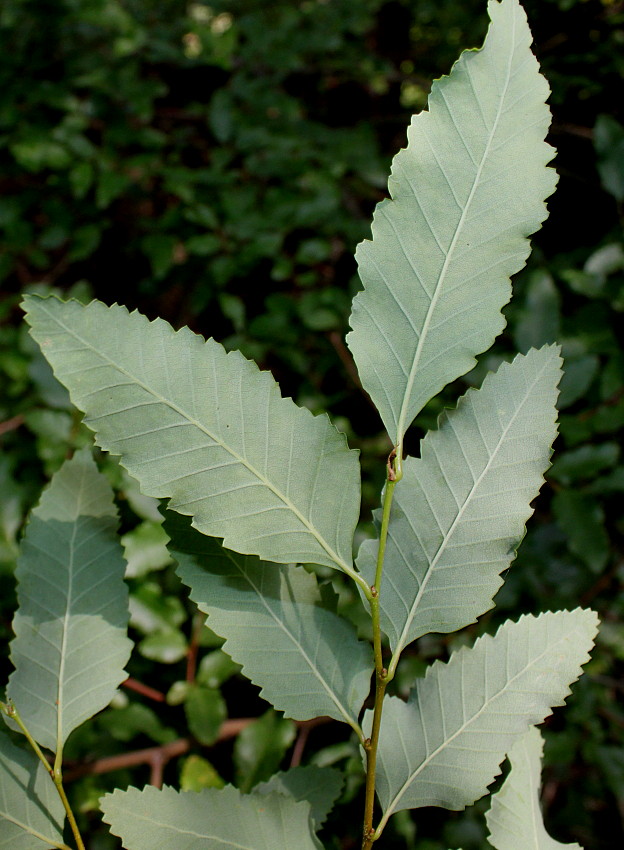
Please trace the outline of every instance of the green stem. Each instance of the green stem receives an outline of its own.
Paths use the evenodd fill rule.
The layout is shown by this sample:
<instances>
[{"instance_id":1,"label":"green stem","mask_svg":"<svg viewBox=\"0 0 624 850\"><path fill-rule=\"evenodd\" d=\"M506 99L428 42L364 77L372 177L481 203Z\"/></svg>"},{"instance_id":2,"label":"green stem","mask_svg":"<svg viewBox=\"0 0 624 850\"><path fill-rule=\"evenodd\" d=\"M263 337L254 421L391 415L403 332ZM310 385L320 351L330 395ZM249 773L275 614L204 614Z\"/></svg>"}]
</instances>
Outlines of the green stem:
<instances>
[{"instance_id":1,"label":"green stem","mask_svg":"<svg viewBox=\"0 0 624 850\"><path fill-rule=\"evenodd\" d=\"M380 533L376 568L375 583L371 589L370 605L372 622L375 665L375 699L371 732L370 738L365 742L366 760L366 785L362 850L370 850L377 837L373 825L377 754L381 724L383 705L386 688L391 679L383 665L380 617L379 593L382 579L385 553L394 488L402 476L401 460L394 449L388 460L388 469L386 485L384 492Z\"/></svg>"},{"instance_id":2,"label":"green stem","mask_svg":"<svg viewBox=\"0 0 624 850\"><path fill-rule=\"evenodd\" d=\"M62 749L56 755L53 768L28 730L14 704L9 700L8 704L0 703L0 708L7 717L13 720L24 734L34 752L44 765L54 784L64 807L78 850L85 850L85 846L79 831L73 812L71 808L62 783L62 773L61 769ZM63 850L71 850L65 845L55 845Z\"/></svg>"}]
</instances>

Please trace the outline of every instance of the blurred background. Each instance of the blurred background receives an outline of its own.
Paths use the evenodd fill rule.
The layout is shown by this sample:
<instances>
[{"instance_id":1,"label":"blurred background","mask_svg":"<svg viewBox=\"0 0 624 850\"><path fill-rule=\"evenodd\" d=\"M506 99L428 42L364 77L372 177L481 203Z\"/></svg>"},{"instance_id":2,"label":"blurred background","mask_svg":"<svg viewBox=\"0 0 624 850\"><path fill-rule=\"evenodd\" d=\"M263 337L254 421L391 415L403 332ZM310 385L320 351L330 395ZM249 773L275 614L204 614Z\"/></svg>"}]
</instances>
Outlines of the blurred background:
<instances>
[{"instance_id":1,"label":"blurred background","mask_svg":"<svg viewBox=\"0 0 624 850\"><path fill-rule=\"evenodd\" d=\"M373 206L385 196L391 156L405 144L409 116L425 107L432 79L447 73L463 48L481 45L488 24L485 0L212 0L208 3L167 0L3 0L0 10L0 662L4 682L15 599L13 569L22 525L42 486L71 450L90 439L26 333L18 303L24 290L117 302L239 348L276 376L284 393L316 412L326 410L361 453L365 479L360 537L370 532L389 447L378 417L362 390L344 340L352 298L360 286L353 257L356 244L369 235ZM561 427L553 463L519 554L492 611L468 635L427 637L416 646L395 686L404 694L427 662L512 615L583 604L598 609L603 623L596 652L565 711L557 710L546 726L544 802L548 828L559 841L577 841L587 850L607 850L624 842L624 561L623 557L624 433L624 4L618 0L525 0L538 58L551 87L552 133L560 184L527 266L517 277L506 332L475 370L428 405L409 434L410 453L444 407L506 357L556 339L562 343L567 372L561 386ZM98 821L97 798L112 787L163 780L148 757L107 765L101 759L160 746L166 782L191 788L235 780L243 789L292 759L347 767L345 802L322 836L327 848L358 847L360 788L359 756L341 727L301 728L272 714L219 649L219 641L195 614L169 563L155 510L113 460L101 458L102 467L117 489L129 562L135 652L127 686L114 706L73 734L67 753L76 780L69 786L94 850L118 847ZM465 814L430 810L397 816L383 846L424 850L485 847L482 802ZM356 598L342 586L341 609L365 629ZM259 719L225 739L222 721L245 716Z\"/></svg>"}]
</instances>

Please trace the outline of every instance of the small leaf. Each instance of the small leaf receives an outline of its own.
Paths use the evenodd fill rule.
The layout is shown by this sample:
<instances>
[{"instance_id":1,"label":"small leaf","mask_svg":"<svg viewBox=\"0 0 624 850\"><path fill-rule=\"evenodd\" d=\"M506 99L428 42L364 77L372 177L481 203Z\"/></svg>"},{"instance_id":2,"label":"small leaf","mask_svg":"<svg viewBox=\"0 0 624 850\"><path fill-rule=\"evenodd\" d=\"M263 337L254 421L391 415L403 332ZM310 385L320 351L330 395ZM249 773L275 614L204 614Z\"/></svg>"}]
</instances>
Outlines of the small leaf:
<instances>
[{"instance_id":1,"label":"small leaf","mask_svg":"<svg viewBox=\"0 0 624 850\"><path fill-rule=\"evenodd\" d=\"M49 776L40 760L32 753L15 746L5 732L0 732L0 848L10 850L42 850L46 847L63 847L63 824L65 815L63 805Z\"/></svg>"},{"instance_id":2,"label":"small leaf","mask_svg":"<svg viewBox=\"0 0 624 850\"><path fill-rule=\"evenodd\" d=\"M108 482L99 473L89 450L84 449L64 464L45 491L28 524L17 569L19 607L14 620L15 639L11 642L11 658L16 669L9 679L8 693L33 737L43 746L55 751L62 747L70 732L88 718L108 705L126 674L124 670L132 645L126 634L128 618L128 594L123 579L125 568L122 549L117 536L117 516Z\"/></svg>"},{"instance_id":3,"label":"small leaf","mask_svg":"<svg viewBox=\"0 0 624 850\"><path fill-rule=\"evenodd\" d=\"M227 715L227 708L219 690L212 688L207 688L200 685L195 685L190 690L185 701L185 710L189 728L194 737L201 743L205 745L210 745L217 739L221 726Z\"/></svg>"},{"instance_id":4,"label":"small leaf","mask_svg":"<svg viewBox=\"0 0 624 850\"><path fill-rule=\"evenodd\" d=\"M323 768L313 765L295 767L273 775L269 780L255 786L254 793L262 794L276 791L287 795L296 800L305 800L311 804L311 814L316 830L320 827L326 819L341 791L344 782L342 774L337 770L327 767Z\"/></svg>"},{"instance_id":5,"label":"small leaf","mask_svg":"<svg viewBox=\"0 0 624 850\"><path fill-rule=\"evenodd\" d=\"M205 788L223 788L225 784L224 780L220 776L214 766L206 759L196 754L192 754L184 760L181 771L180 778L180 786L182 791L193 791L198 792Z\"/></svg>"},{"instance_id":6,"label":"small leaf","mask_svg":"<svg viewBox=\"0 0 624 850\"><path fill-rule=\"evenodd\" d=\"M173 629L163 629L151 633L138 644L137 648L142 656L151 660L166 664L172 664L176 663L184 658L188 650L186 639L181 632Z\"/></svg>"},{"instance_id":7,"label":"small leaf","mask_svg":"<svg viewBox=\"0 0 624 850\"><path fill-rule=\"evenodd\" d=\"M401 445L405 431L424 404L449 382L474 367L475 355L487 349L506 324L500 311L511 295L510 276L523 267L530 249L528 236L539 228L547 213L544 201L556 187L557 174L546 166L555 151L543 141L551 120L545 101L549 90L530 49L531 37L525 15L517 0L488 3L492 23L482 50L464 52L449 76L433 82L428 109L413 117L406 148L394 158L389 186L391 197L377 206L372 227L372 241L361 242L356 253L364 289L354 300L348 339L363 385L372 398L394 443Z\"/></svg>"},{"instance_id":8,"label":"small leaf","mask_svg":"<svg viewBox=\"0 0 624 850\"><path fill-rule=\"evenodd\" d=\"M105 795L102 799L103 818L111 827L111 832L121 838L126 850L153 850L157 848L174 848L178 850L291 850L321 850L321 846L310 830L310 805L276 793L267 795L244 795L230 785L222 789L206 789L199 792L179 792L167 787L160 790L150 786L140 791L134 788Z\"/></svg>"},{"instance_id":9,"label":"small leaf","mask_svg":"<svg viewBox=\"0 0 624 850\"><path fill-rule=\"evenodd\" d=\"M564 844L554 840L546 833L539 804L541 764L543 741L537 728L531 727L529 731L513 745L508 754L511 770L500 791L493 796L491 808L485 815L490 834L488 838L491 845L498 850L554 850L566 848L570 850L583 850L578 844Z\"/></svg>"},{"instance_id":10,"label":"small leaf","mask_svg":"<svg viewBox=\"0 0 624 850\"><path fill-rule=\"evenodd\" d=\"M603 509L595 497L571 490L561 490L555 494L553 501L553 511L560 527L567 537L569 549L576 555L595 573L601 572L607 564L609 557L609 539L605 529L605 518Z\"/></svg>"},{"instance_id":11,"label":"small leaf","mask_svg":"<svg viewBox=\"0 0 624 850\"><path fill-rule=\"evenodd\" d=\"M556 387L561 375L558 348L552 346L517 356L511 364L504 363L495 374L489 374L480 390L469 390L455 410L443 413L438 431L431 431L421 443L421 460L405 459L403 477L395 489L380 597L382 624L397 658L404 646L428 632L451 632L470 624L489 608L502 580L499 575L508 567L525 532L525 524L532 512L530 503L537 495L549 462L552 443L556 435ZM366 541L359 552L358 566L367 580L374 582L377 541Z\"/></svg>"},{"instance_id":12,"label":"small leaf","mask_svg":"<svg viewBox=\"0 0 624 850\"><path fill-rule=\"evenodd\" d=\"M262 696L289 717L300 721L326 715L359 728L357 717L369 690L373 661L370 645L358 640L354 628L346 620L321 607L321 597L315 577L303 568L266 563L252 556L243 556L224 548L214 539L205 537L190 528L187 520L171 515L164 527L173 539L170 549L179 566L178 571L181 578L191 589L191 596L201 610L209 615L208 626L225 639L224 649L243 669L243 673L262 689Z\"/></svg>"},{"instance_id":13,"label":"small leaf","mask_svg":"<svg viewBox=\"0 0 624 850\"><path fill-rule=\"evenodd\" d=\"M25 303L32 335L40 344L58 379L68 387L73 403L88 414L84 422L96 432L99 446L121 458L147 495L170 498L170 508L193 518L193 524L204 534L223 538L227 548L284 563L320 563L352 574L352 540L360 509L358 453L348 449L345 438L324 416L317 417L282 396L272 376L236 352L228 352L214 340L205 341L186 328L176 332L160 318L150 323L144 316L115 304L110 308L94 300L90 305L26 296Z\"/></svg>"},{"instance_id":14,"label":"small leaf","mask_svg":"<svg viewBox=\"0 0 624 850\"><path fill-rule=\"evenodd\" d=\"M447 663L437 662L430 667L425 678L417 681L407 703L395 697L385 700L378 754L378 795L384 812L383 825L395 810L433 805L459 811L481 797L497 774L505 754L530 725L542 722L554 706L561 705L569 692L569 685L579 677L596 633L598 621L594 611L577 609L571 612L544 613L537 617L525 616L516 623L506 622L493 637L487 635L477 640L472 648L461 648ZM370 728L372 712L367 712L364 729Z\"/></svg>"},{"instance_id":15,"label":"small leaf","mask_svg":"<svg viewBox=\"0 0 624 850\"><path fill-rule=\"evenodd\" d=\"M257 720L243 729L237 737L234 746L234 761L236 769L237 783L241 791L248 792L259 782L267 779L274 774L294 740L296 734L294 724L290 721L278 716L274 711L270 710Z\"/></svg>"}]
</instances>

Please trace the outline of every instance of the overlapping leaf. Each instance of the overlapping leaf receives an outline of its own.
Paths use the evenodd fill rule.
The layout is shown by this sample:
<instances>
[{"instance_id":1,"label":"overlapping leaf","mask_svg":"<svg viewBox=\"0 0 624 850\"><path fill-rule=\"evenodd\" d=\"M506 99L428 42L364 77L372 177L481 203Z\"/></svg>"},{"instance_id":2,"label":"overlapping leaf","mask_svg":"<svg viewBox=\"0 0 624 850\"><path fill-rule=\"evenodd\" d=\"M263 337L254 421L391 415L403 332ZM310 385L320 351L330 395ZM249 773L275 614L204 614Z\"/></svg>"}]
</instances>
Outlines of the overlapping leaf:
<instances>
[{"instance_id":1,"label":"overlapping leaf","mask_svg":"<svg viewBox=\"0 0 624 850\"><path fill-rule=\"evenodd\" d=\"M501 789L492 798L492 805L486 815L490 844L498 850L583 850L578 844L564 844L551 838L545 829L539 803L541 764L543 741L537 728L531 727L529 731L515 743L508 754L511 770Z\"/></svg>"},{"instance_id":2,"label":"overlapping leaf","mask_svg":"<svg viewBox=\"0 0 624 850\"><path fill-rule=\"evenodd\" d=\"M341 617L321 607L321 598L315 577L303 569L264 562L253 556L243 556L223 548L217 540L206 537L189 528L186 520L180 518L174 523L168 520L166 528L173 538L171 550L179 565L178 571L200 609L209 615L209 625L218 634L227 639L223 649L242 667L245 675L262 688L262 696L289 717L301 721L325 714L358 728L357 717L369 690L373 663L370 645L358 641L354 628Z\"/></svg>"},{"instance_id":3,"label":"overlapping leaf","mask_svg":"<svg viewBox=\"0 0 624 850\"><path fill-rule=\"evenodd\" d=\"M389 186L391 197L376 208L371 239L358 246L357 258L364 289L354 300L349 341L364 386L372 398L393 441L398 444L417 412L447 383L472 368L475 355L487 349L505 324L500 311L511 295L509 278L523 266L530 249L528 238L548 215L544 202L556 186L556 173L545 166L555 153L544 141L551 115L545 103L549 88L530 49L531 37L525 15L517 0L490 1L491 26L482 50L464 52L449 76L434 82L427 111L414 117L408 134L408 147L395 156Z\"/></svg>"},{"instance_id":4,"label":"overlapping leaf","mask_svg":"<svg viewBox=\"0 0 624 850\"><path fill-rule=\"evenodd\" d=\"M593 611L578 609L571 612L544 613L537 617L525 616L518 623L506 622L494 637L483 636L472 647L458 650L447 664L437 662L430 667L425 678L417 681L407 703L397 698L385 700L378 754L378 794L384 813L383 824L394 811L431 805L460 810L481 797L498 772L504 756L516 740L528 730L529 725L542 722L554 706L562 704L588 657L597 628L597 618ZM365 730L371 724L369 711Z\"/></svg>"},{"instance_id":5,"label":"overlapping leaf","mask_svg":"<svg viewBox=\"0 0 624 850\"><path fill-rule=\"evenodd\" d=\"M50 847L65 847L63 840L63 823L65 814L61 800L44 766L35 755L14 745L6 733L0 731L0 849L5 850L43 850Z\"/></svg>"},{"instance_id":6,"label":"overlapping leaf","mask_svg":"<svg viewBox=\"0 0 624 850\"><path fill-rule=\"evenodd\" d=\"M496 374L489 374L480 390L471 390L461 399L456 410L443 414L438 431L430 432L421 444L421 459L404 461L404 475L395 490L380 598L382 623L397 657L406 644L429 632L451 632L467 625L492 606L492 599L502 582L499 574L509 566L531 513L530 504L538 492L549 463L552 442L556 434L556 400L561 361L556 346L549 346L502 365ZM374 579L377 541L363 543L357 565L371 583Z\"/></svg>"},{"instance_id":7,"label":"overlapping leaf","mask_svg":"<svg viewBox=\"0 0 624 850\"><path fill-rule=\"evenodd\" d=\"M126 635L128 616L128 594L123 579L125 567L122 548L116 534L117 516L111 488L98 472L89 450L85 449L66 462L45 491L28 524L17 569L19 607L13 623L15 637L11 644L11 659L15 667L9 681L8 693L33 737L42 745L54 751L62 747L70 732L86 719L108 705L121 681L126 677L124 670L132 645Z\"/></svg>"},{"instance_id":8,"label":"overlapping leaf","mask_svg":"<svg viewBox=\"0 0 624 850\"><path fill-rule=\"evenodd\" d=\"M30 296L24 301L31 330L59 379L69 390L73 403L87 414L85 422L95 431L101 448L122 456L122 462L148 495L170 498L170 507L190 517L202 533L224 538L227 548L284 563L309 561L351 571L353 533L359 514L359 466L356 453L348 450L345 439L324 416L315 416L281 396L273 378L237 352L228 352L214 340L205 341L185 327L176 333L164 320L151 321L116 304L109 308L95 301L88 305Z\"/></svg>"},{"instance_id":9,"label":"overlapping leaf","mask_svg":"<svg viewBox=\"0 0 624 850\"><path fill-rule=\"evenodd\" d=\"M259 794L274 792L286 794L296 800L307 800L311 806L311 815L315 828L319 828L325 820L337 799L343 785L344 780L342 775L339 771L329 767L321 767L314 765L307 765L294 767L287 771L282 771L273 775L270 780L259 784L254 787L254 793Z\"/></svg>"},{"instance_id":10,"label":"overlapping leaf","mask_svg":"<svg viewBox=\"0 0 624 850\"><path fill-rule=\"evenodd\" d=\"M160 790L149 786L142 791L133 788L108 794L101 800L104 820L110 824L112 833L119 836L127 850L153 850L157 848L174 848L178 850L288 850L322 850L311 829L310 804L304 801L299 802L279 793L244 795L230 785L222 789L206 789L200 792L178 792L168 786Z\"/></svg>"}]
</instances>

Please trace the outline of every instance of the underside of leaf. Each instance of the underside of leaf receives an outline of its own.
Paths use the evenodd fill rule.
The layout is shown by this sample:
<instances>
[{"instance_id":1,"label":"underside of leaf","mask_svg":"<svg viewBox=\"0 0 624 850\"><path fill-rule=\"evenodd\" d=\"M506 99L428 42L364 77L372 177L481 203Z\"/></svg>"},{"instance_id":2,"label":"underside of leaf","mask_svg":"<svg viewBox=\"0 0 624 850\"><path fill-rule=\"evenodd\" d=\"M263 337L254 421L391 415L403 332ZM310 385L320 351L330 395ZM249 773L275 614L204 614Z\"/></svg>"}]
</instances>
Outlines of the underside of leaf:
<instances>
[{"instance_id":1,"label":"underside of leaf","mask_svg":"<svg viewBox=\"0 0 624 850\"><path fill-rule=\"evenodd\" d=\"M164 320L149 321L137 312L129 313L124 307L93 302L89 305L27 296L25 304L32 333L77 407L86 412L86 422L95 432L99 446L122 457L123 466L138 480L145 495L168 498L171 509L192 517L195 527L207 535L225 538L226 547L281 563L312 562L352 572L352 539L359 512L359 466L357 453L348 449L345 438L324 416L316 416L281 396L273 377L237 352L228 352L214 340L205 341L185 327L176 333Z\"/></svg>"},{"instance_id":2,"label":"underside of leaf","mask_svg":"<svg viewBox=\"0 0 624 850\"><path fill-rule=\"evenodd\" d=\"M525 15L517 0L491 1L488 6L492 23L482 51L465 51L449 75L433 83L428 110L414 117L408 135L408 146L394 158L389 186L391 198L377 206L372 227L372 241L361 242L356 253L364 289L354 300L348 344L354 356L363 385L372 398L395 445L401 445L405 431L424 404L450 382L473 367L476 355L488 348L505 325L500 311L511 295L510 276L522 268L531 249L527 237L538 229L548 213L544 201L552 193L558 177L546 165L555 152L544 141L551 115L545 103L549 90L530 49L531 37Z\"/></svg>"}]
</instances>

